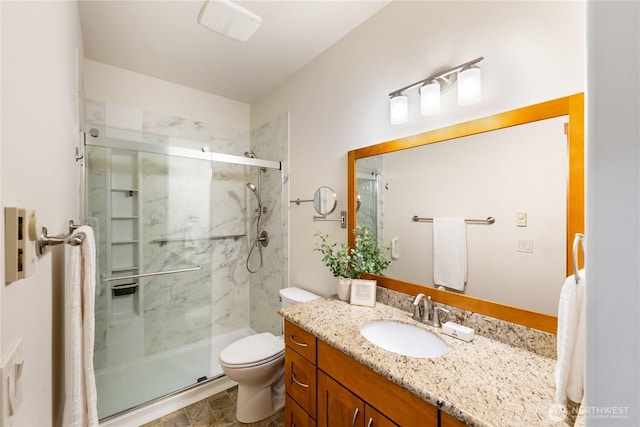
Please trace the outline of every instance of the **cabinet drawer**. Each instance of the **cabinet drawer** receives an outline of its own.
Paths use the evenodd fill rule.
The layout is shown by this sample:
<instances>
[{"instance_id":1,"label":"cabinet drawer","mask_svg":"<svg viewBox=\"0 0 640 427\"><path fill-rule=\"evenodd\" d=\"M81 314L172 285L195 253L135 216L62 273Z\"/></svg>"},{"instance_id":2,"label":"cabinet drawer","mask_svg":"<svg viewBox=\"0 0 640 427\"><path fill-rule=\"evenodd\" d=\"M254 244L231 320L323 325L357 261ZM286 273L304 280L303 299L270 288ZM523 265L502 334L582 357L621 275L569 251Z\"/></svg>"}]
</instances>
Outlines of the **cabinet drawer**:
<instances>
[{"instance_id":1,"label":"cabinet drawer","mask_svg":"<svg viewBox=\"0 0 640 427\"><path fill-rule=\"evenodd\" d=\"M316 338L306 331L294 324L288 321L285 321L285 344L303 356L314 365L316 364Z\"/></svg>"},{"instance_id":2,"label":"cabinet drawer","mask_svg":"<svg viewBox=\"0 0 640 427\"><path fill-rule=\"evenodd\" d=\"M316 422L291 398L289 394L285 394L285 427L316 427Z\"/></svg>"},{"instance_id":3,"label":"cabinet drawer","mask_svg":"<svg viewBox=\"0 0 640 427\"><path fill-rule=\"evenodd\" d=\"M287 347L285 349L285 383L287 393L314 419L316 419L316 402L317 388L316 367L296 352Z\"/></svg>"}]
</instances>

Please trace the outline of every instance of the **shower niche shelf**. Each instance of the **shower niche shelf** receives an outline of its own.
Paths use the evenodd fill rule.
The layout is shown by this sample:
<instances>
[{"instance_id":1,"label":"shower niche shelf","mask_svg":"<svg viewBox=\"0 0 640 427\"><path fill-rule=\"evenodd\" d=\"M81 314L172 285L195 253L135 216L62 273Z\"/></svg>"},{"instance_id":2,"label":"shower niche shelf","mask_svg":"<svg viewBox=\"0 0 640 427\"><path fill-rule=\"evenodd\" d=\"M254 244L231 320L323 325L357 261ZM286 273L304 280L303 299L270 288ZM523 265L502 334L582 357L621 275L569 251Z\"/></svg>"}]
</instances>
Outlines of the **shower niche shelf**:
<instances>
[{"instance_id":1,"label":"shower niche shelf","mask_svg":"<svg viewBox=\"0 0 640 427\"><path fill-rule=\"evenodd\" d=\"M139 278L125 278L141 273L142 248L141 241L141 228L140 221L142 209L140 182L140 165L141 159L138 152L120 149L108 149L109 167L106 178L107 190L106 229L107 259L105 277L123 277L123 279L108 282L110 298L108 303L109 323L112 328L126 328L130 330L124 335L133 337L138 334L132 332L141 328L141 311L143 294Z\"/></svg>"}]
</instances>

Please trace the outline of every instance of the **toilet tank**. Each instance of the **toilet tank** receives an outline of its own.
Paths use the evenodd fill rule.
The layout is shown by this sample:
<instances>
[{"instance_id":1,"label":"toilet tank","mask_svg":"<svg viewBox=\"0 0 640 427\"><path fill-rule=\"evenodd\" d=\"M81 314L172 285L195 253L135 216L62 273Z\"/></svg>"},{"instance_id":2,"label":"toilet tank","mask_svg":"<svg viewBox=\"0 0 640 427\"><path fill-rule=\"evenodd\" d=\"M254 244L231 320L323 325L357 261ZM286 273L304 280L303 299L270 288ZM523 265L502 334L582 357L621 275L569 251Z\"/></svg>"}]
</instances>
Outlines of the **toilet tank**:
<instances>
[{"instance_id":1,"label":"toilet tank","mask_svg":"<svg viewBox=\"0 0 640 427\"><path fill-rule=\"evenodd\" d=\"M297 287L289 287L280 290L279 292L281 297L281 308L285 308L293 305L310 301L316 299L321 298L320 296Z\"/></svg>"}]
</instances>

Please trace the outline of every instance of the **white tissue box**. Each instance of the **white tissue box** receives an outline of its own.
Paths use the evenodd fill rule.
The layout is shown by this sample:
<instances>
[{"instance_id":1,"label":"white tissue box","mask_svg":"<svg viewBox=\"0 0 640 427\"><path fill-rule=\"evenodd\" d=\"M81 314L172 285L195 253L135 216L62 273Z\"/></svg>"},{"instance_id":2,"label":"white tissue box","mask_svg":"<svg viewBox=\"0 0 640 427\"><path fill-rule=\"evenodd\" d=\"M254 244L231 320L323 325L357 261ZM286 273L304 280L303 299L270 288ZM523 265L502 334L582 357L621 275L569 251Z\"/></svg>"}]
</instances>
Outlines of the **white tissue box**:
<instances>
[{"instance_id":1,"label":"white tissue box","mask_svg":"<svg viewBox=\"0 0 640 427\"><path fill-rule=\"evenodd\" d=\"M468 342L472 340L474 336L474 329L452 322L447 322L442 325L442 332L446 334L462 340Z\"/></svg>"}]
</instances>

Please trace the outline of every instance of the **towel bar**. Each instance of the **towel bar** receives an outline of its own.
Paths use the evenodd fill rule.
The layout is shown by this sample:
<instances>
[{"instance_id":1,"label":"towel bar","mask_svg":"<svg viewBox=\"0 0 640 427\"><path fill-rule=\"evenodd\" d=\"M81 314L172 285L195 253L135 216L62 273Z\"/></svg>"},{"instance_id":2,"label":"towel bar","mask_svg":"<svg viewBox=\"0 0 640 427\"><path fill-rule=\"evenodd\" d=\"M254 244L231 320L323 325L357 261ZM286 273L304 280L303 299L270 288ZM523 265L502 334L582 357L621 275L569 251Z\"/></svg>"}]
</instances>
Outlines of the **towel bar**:
<instances>
[{"instance_id":1,"label":"towel bar","mask_svg":"<svg viewBox=\"0 0 640 427\"><path fill-rule=\"evenodd\" d=\"M486 219L465 219L466 224L467 223L474 224L488 224L490 225L495 223L495 218L493 217L489 217ZM433 222L433 218L422 218L416 215L415 214L412 218L413 223L414 222Z\"/></svg>"},{"instance_id":2,"label":"towel bar","mask_svg":"<svg viewBox=\"0 0 640 427\"><path fill-rule=\"evenodd\" d=\"M74 232L79 226L74 224L74 220L69 220L69 231L67 235L51 236L48 235L48 231L46 227L42 227L40 235L36 243L36 251L38 256L41 256L45 254L48 246L54 246L65 243L69 244L72 246L79 246L84 240L85 234L81 232L74 234Z\"/></svg>"}]
</instances>

